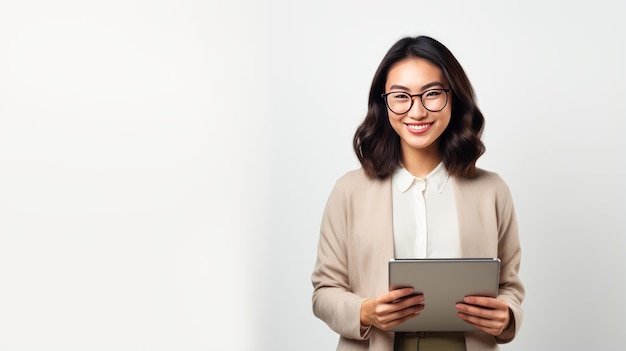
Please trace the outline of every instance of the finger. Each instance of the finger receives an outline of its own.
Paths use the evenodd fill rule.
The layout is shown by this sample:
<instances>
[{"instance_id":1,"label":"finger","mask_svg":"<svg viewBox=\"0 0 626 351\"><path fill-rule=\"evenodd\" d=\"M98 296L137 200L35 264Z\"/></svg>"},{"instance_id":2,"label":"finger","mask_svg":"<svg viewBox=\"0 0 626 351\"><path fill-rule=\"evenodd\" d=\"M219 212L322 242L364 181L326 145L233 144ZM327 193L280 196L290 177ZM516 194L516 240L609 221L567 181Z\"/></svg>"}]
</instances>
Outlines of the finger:
<instances>
[{"instance_id":1,"label":"finger","mask_svg":"<svg viewBox=\"0 0 626 351\"><path fill-rule=\"evenodd\" d=\"M502 311L500 310L488 309L477 306L462 304L456 304L457 311L459 311L458 316L462 319L483 331L495 336L500 335L508 323L508 312Z\"/></svg>"},{"instance_id":2,"label":"finger","mask_svg":"<svg viewBox=\"0 0 626 351\"><path fill-rule=\"evenodd\" d=\"M459 303L455 306L458 311L464 314L475 316L479 318L490 320L494 320L503 321L507 318L508 312L503 310L497 309L486 308L482 306Z\"/></svg>"},{"instance_id":3,"label":"finger","mask_svg":"<svg viewBox=\"0 0 626 351\"><path fill-rule=\"evenodd\" d=\"M375 309L375 313L381 321L387 322L392 320L401 318L407 315L412 313L421 312L424 308L423 304L421 304L419 299L424 299L417 295L416 297L411 297L401 301L394 303L384 304L380 304L376 305Z\"/></svg>"},{"instance_id":4,"label":"finger","mask_svg":"<svg viewBox=\"0 0 626 351\"><path fill-rule=\"evenodd\" d=\"M493 319L485 318L478 316L464 313L460 311L457 315L461 318L468 322L477 326L488 328L499 328L502 324L503 321L498 319Z\"/></svg>"},{"instance_id":5,"label":"finger","mask_svg":"<svg viewBox=\"0 0 626 351\"><path fill-rule=\"evenodd\" d=\"M407 287L409 288L402 288L394 290L392 290L385 294L381 295L381 299L380 302L383 303L391 303L397 300L404 298L413 294L415 294L415 290L411 287Z\"/></svg>"},{"instance_id":6,"label":"finger","mask_svg":"<svg viewBox=\"0 0 626 351\"><path fill-rule=\"evenodd\" d=\"M408 295L396 301L395 301L390 305L394 306L392 308L399 310L403 309L420 304L423 304L425 299L423 295Z\"/></svg>"},{"instance_id":7,"label":"finger","mask_svg":"<svg viewBox=\"0 0 626 351\"><path fill-rule=\"evenodd\" d=\"M462 319L467 322L471 324L480 330L489 334L496 336L501 334L504 328L504 324L501 322L493 320L489 320L482 318L474 316L461 313L456 314Z\"/></svg>"},{"instance_id":8,"label":"finger","mask_svg":"<svg viewBox=\"0 0 626 351\"><path fill-rule=\"evenodd\" d=\"M500 310L504 310L508 309L508 304L504 300L496 298L491 297L475 296L466 296L463 301L464 303L468 304L481 306L487 308L497 309Z\"/></svg>"},{"instance_id":9,"label":"finger","mask_svg":"<svg viewBox=\"0 0 626 351\"><path fill-rule=\"evenodd\" d=\"M379 322L378 328L382 330L388 331L406 321L413 318L417 317L424 309L424 305L415 305L417 306L412 306L403 310L392 313L384 316Z\"/></svg>"},{"instance_id":10,"label":"finger","mask_svg":"<svg viewBox=\"0 0 626 351\"><path fill-rule=\"evenodd\" d=\"M493 310L480 307L476 305L471 305L460 303L455 306L457 310L458 311L464 314L476 316L482 318L488 318L489 313Z\"/></svg>"}]
</instances>

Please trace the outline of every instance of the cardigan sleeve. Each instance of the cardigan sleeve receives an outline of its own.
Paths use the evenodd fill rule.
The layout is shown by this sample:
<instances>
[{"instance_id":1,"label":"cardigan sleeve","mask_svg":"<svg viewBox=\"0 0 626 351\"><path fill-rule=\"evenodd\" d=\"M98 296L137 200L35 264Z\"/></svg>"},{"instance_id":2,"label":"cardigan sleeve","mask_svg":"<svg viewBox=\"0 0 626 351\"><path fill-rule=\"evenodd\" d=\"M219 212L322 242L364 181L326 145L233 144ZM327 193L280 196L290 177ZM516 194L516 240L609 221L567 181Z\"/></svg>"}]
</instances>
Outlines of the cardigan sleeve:
<instances>
[{"instance_id":1,"label":"cardigan sleeve","mask_svg":"<svg viewBox=\"0 0 626 351\"><path fill-rule=\"evenodd\" d=\"M347 338L361 340L369 338L370 328L362 329L360 323L360 311L361 305L365 298L359 296L351 291L348 262L349 231L349 193L339 180L330 194L323 213L320 230L316 261L312 275L312 282L314 290L312 299L313 313L324 322L333 330L342 336Z\"/></svg>"},{"instance_id":2,"label":"cardigan sleeve","mask_svg":"<svg viewBox=\"0 0 626 351\"><path fill-rule=\"evenodd\" d=\"M521 256L521 247L519 239L518 225L511 193L507 185L502 181L502 185L496 199L497 216L498 224L498 255L501 261L500 284L499 297L507 302L510 308L511 320L508 328L499 336L495 339L499 343L507 343L513 340L517 333L522 323L523 315L521 304L525 295L525 289L518 275L520 266Z\"/></svg>"}]
</instances>

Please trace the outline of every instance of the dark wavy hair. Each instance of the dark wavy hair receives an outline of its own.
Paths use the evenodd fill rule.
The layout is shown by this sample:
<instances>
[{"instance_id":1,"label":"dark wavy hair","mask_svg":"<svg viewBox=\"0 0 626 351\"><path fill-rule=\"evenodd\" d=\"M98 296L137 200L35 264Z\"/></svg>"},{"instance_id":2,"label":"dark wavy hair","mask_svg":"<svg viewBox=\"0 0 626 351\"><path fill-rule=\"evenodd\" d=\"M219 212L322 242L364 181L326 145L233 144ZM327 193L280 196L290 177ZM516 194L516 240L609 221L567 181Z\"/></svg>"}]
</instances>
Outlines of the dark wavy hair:
<instances>
[{"instance_id":1,"label":"dark wavy hair","mask_svg":"<svg viewBox=\"0 0 626 351\"><path fill-rule=\"evenodd\" d=\"M381 94L385 93L385 86L389 70L396 63L404 59L413 57L426 59L441 69L450 85L452 110L449 124L439 139L438 150L444 164L450 175L469 179L476 175L476 162L486 149L481 139L484 122L484 118L477 105L473 88L462 67L447 47L431 37L419 36L402 38L391 47L380 64L374 76L369 95L368 109L365 119L357 129L353 141L353 147L362 166L369 177L383 179L391 175L401 163L402 155L400 139L389 123L387 108Z\"/></svg>"}]
</instances>

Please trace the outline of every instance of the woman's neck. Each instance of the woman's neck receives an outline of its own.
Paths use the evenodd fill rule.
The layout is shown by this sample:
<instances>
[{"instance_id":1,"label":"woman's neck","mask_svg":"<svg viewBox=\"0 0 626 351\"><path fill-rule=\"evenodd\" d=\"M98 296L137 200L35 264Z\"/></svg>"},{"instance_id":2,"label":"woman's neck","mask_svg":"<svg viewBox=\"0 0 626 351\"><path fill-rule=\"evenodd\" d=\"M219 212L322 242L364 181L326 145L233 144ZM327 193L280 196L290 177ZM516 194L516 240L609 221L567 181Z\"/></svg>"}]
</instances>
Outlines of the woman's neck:
<instances>
[{"instance_id":1,"label":"woman's neck","mask_svg":"<svg viewBox=\"0 0 626 351\"><path fill-rule=\"evenodd\" d=\"M435 147L435 149L425 150L417 150L413 149L408 152L404 150L402 160L404 166L407 170L410 173L414 176L420 178L424 178L436 168L441 162L441 158Z\"/></svg>"}]
</instances>

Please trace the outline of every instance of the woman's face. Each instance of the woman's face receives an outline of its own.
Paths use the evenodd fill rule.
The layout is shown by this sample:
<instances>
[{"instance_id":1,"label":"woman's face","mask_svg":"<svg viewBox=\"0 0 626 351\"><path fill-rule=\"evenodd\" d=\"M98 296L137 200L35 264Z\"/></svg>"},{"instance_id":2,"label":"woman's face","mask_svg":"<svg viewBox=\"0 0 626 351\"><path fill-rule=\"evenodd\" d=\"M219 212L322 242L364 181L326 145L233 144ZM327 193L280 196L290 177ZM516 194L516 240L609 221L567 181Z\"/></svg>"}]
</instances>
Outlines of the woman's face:
<instances>
[{"instance_id":1,"label":"woman's face","mask_svg":"<svg viewBox=\"0 0 626 351\"><path fill-rule=\"evenodd\" d=\"M418 153L437 153L437 146L438 140L450 122L451 114L451 100L448 93L438 89L449 89L449 85L441 69L437 66L422 58L411 57L395 63L388 72L385 88L385 93L393 93L387 96L388 106L396 106L395 111L405 113L397 114L387 109L389 121L392 127L400 137L403 156ZM413 97L413 103L409 110L405 112L411 102L409 95L425 94L421 97ZM423 106L428 106L430 110L438 110L444 102L446 107L437 112L431 112Z\"/></svg>"}]
</instances>

